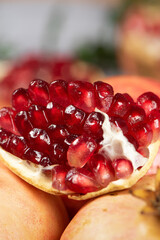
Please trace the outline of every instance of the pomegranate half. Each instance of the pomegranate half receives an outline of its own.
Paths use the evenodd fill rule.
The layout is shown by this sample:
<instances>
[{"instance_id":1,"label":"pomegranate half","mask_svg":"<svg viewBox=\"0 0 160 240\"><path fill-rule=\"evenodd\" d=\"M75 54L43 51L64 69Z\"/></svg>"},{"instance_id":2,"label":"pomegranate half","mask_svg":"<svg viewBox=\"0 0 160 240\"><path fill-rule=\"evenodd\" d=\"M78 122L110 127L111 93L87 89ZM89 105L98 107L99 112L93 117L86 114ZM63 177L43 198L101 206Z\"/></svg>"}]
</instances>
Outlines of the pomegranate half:
<instances>
[{"instance_id":1,"label":"pomegranate half","mask_svg":"<svg viewBox=\"0 0 160 240\"><path fill-rule=\"evenodd\" d=\"M128 188L135 184L149 169L158 151L159 146L160 124L160 98L150 91L140 95L135 102L130 95L126 93L114 93L113 87L107 83L99 81L92 84L88 82L75 81L55 80L49 84L42 80L36 79L30 82L28 89L20 88L14 91L12 97L12 108L3 107L0 111L0 155L7 166L14 172L28 182L41 189L50 193L57 194L66 194L71 198L79 200L91 198L112 191Z\"/></svg>"}]
</instances>

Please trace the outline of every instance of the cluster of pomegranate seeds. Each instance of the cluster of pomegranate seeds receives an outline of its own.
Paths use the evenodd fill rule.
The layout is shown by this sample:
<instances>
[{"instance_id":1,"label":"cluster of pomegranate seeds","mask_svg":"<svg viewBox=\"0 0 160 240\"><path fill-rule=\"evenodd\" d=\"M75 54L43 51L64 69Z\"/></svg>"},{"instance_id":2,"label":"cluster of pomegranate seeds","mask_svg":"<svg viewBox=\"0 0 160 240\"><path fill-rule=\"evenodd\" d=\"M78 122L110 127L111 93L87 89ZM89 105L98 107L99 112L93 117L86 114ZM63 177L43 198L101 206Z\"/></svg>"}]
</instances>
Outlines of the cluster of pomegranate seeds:
<instances>
[{"instance_id":1,"label":"cluster of pomegranate seeds","mask_svg":"<svg viewBox=\"0 0 160 240\"><path fill-rule=\"evenodd\" d=\"M149 154L148 145L159 138L160 132L160 101L159 97L150 92L141 95L136 102L126 93L122 94L118 93L114 95L113 88L108 84L100 81L93 84L88 82L56 80L49 84L43 80L37 79L32 81L27 89L20 88L14 91L12 97L12 108L2 108L0 111L0 146L21 159L30 161L43 167L43 173L50 171L52 178L52 186L61 191L69 190L78 193L85 194L89 192L96 191L107 186L112 181L129 177L134 170L132 162L124 156L120 156L115 159L99 151L103 147L102 143L103 139L103 124L105 120L105 114L108 114L111 126L118 131L122 130L124 135L137 151L143 156L148 158Z\"/></svg>"}]
</instances>

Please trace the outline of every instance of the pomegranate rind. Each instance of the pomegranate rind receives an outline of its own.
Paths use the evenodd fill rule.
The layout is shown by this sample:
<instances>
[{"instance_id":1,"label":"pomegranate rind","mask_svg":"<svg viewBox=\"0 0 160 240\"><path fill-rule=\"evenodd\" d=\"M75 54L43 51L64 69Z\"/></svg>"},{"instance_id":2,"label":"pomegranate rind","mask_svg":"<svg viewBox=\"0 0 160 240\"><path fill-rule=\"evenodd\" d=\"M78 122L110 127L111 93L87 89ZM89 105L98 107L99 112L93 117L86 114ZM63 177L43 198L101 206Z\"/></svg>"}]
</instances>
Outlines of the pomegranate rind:
<instances>
[{"instance_id":1,"label":"pomegranate rind","mask_svg":"<svg viewBox=\"0 0 160 240\"><path fill-rule=\"evenodd\" d=\"M51 177L49 177L42 172L42 167L38 165L28 162L30 161L23 160L6 151L1 148L0 149L0 156L5 165L12 171L17 175L27 182L36 187L46 192L56 195L61 195L63 194L68 195L68 198L76 200L84 200L93 198L111 192L127 189L133 186L138 180L144 176L151 166L156 155L159 149L160 143L160 141L156 141L158 142L153 143L149 146L150 156L148 160L144 166L139 170L135 170L128 179L121 179L111 182L110 182L108 186L100 190L82 195L74 193L71 191L60 191L52 187L52 181Z\"/></svg>"}]
</instances>

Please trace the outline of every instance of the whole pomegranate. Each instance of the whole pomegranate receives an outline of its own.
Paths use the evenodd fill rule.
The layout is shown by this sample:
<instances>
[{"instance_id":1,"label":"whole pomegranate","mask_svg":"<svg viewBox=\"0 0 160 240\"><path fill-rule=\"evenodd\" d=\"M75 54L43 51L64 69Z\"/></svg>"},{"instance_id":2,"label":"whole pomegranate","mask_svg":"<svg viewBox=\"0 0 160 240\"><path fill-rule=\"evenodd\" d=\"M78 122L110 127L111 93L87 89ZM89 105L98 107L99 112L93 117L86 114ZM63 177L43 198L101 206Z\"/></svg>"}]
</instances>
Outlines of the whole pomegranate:
<instances>
[{"instance_id":1,"label":"whole pomegranate","mask_svg":"<svg viewBox=\"0 0 160 240\"><path fill-rule=\"evenodd\" d=\"M4 166L0 160L0 212L0 239L33 240L37 239L42 240L59 240L60 237L64 229L68 223L68 216L66 211L60 198L50 195L39 190L33 187L19 178Z\"/></svg>"},{"instance_id":2,"label":"whole pomegranate","mask_svg":"<svg viewBox=\"0 0 160 240\"><path fill-rule=\"evenodd\" d=\"M118 50L118 56L120 65L125 72L126 73L136 74L148 76L151 76L157 79L160 79L160 75L159 71L160 65L160 54L159 56L160 48L160 14L159 16L160 9L160 5L159 1L145 1L132 1L133 3L126 11L124 15L120 25L118 29L118 40L117 44Z\"/></svg>"}]
</instances>

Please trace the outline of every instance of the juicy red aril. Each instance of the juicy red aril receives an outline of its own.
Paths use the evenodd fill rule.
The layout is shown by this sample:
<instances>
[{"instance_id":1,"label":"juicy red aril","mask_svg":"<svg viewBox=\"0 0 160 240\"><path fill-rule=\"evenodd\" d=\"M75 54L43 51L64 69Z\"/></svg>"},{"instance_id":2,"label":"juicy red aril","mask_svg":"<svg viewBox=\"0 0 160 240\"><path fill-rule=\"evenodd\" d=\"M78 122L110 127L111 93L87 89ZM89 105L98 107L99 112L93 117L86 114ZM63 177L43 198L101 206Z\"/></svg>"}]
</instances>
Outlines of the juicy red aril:
<instances>
[{"instance_id":1,"label":"juicy red aril","mask_svg":"<svg viewBox=\"0 0 160 240\"><path fill-rule=\"evenodd\" d=\"M73 141L77 138L78 138L78 135L72 134L68 135L65 139L64 142L66 145L66 147L69 147Z\"/></svg>"},{"instance_id":2,"label":"juicy red aril","mask_svg":"<svg viewBox=\"0 0 160 240\"><path fill-rule=\"evenodd\" d=\"M45 130L37 128L33 128L29 133L28 135L28 139L31 146L35 148L35 150L42 151L43 151L43 152L48 154L50 150L50 145L51 143L50 138Z\"/></svg>"},{"instance_id":3,"label":"juicy red aril","mask_svg":"<svg viewBox=\"0 0 160 240\"><path fill-rule=\"evenodd\" d=\"M133 104L134 102L133 98L127 93L123 93L122 95L128 100L128 104Z\"/></svg>"},{"instance_id":4,"label":"juicy red aril","mask_svg":"<svg viewBox=\"0 0 160 240\"><path fill-rule=\"evenodd\" d=\"M128 134L125 135L125 136L131 144L133 144L136 150L138 150L136 149L140 146L139 145L137 141L132 135Z\"/></svg>"},{"instance_id":5,"label":"juicy red aril","mask_svg":"<svg viewBox=\"0 0 160 240\"><path fill-rule=\"evenodd\" d=\"M42 80L38 79L31 81L30 86L29 84L28 92L30 97L32 101L32 103L39 105L46 106L48 102L49 98L49 90L48 83Z\"/></svg>"},{"instance_id":6,"label":"juicy red aril","mask_svg":"<svg viewBox=\"0 0 160 240\"><path fill-rule=\"evenodd\" d=\"M26 141L24 138L25 137L14 135L13 134L10 140L9 147L9 151L16 156L22 158L26 149L28 148Z\"/></svg>"},{"instance_id":7,"label":"juicy red aril","mask_svg":"<svg viewBox=\"0 0 160 240\"><path fill-rule=\"evenodd\" d=\"M139 147L137 150L143 157L148 158L149 158L149 149L146 147Z\"/></svg>"},{"instance_id":8,"label":"juicy red aril","mask_svg":"<svg viewBox=\"0 0 160 240\"><path fill-rule=\"evenodd\" d=\"M67 190L67 186L66 185L65 180L68 170L69 169L65 166L61 165L55 165L54 167L53 165L52 172L52 187L60 191L62 191Z\"/></svg>"},{"instance_id":9,"label":"juicy red aril","mask_svg":"<svg viewBox=\"0 0 160 240\"><path fill-rule=\"evenodd\" d=\"M147 120L148 126L149 124L153 132L153 141L159 140L158 139L160 135L160 112L156 110L153 110L148 116Z\"/></svg>"},{"instance_id":10,"label":"juicy red aril","mask_svg":"<svg viewBox=\"0 0 160 240\"><path fill-rule=\"evenodd\" d=\"M74 169L69 170L66 176L66 184L69 189L77 193L85 194L89 192L92 192L98 190L99 186L96 181L93 174L87 170L82 168L81 169L77 169L73 168Z\"/></svg>"},{"instance_id":11,"label":"juicy red aril","mask_svg":"<svg viewBox=\"0 0 160 240\"><path fill-rule=\"evenodd\" d=\"M63 109L64 111L63 107L56 103L52 102L51 102L47 104L46 109L46 113L49 121L53 123L54 124L63 124L64 120L63 122Z\"/></svg>"},{"instance_id":12,"label":"juicy red aril","mask_svg":"<svg viewBox=\"0 0 160 240\"><path fill-rule=\"evenodd\" d=\"M70 130L70 132L78 134L82 133L83 125L85 120L86 114L85 112L79 109L72 105L67 106L64 112L64 119L65 123L68 127Z\"/></svg>"},{"instance_id":13,"label":"juicy red aril","mask_svg":"<svg viewBox=\"0 0 160 240\"><path fill-rule=\"evenodd\" d=\"M3 107L5 108L0 109L0 127L1 127L5 129L14 133L16 132L16 128L14 122L14 117L16 113L15 112L13 109L7 107Z\"/></svg>"},{"instance_id":14,"label":"juicy red aril","mask_svg":"<svg viewBox=\"0 0 160 240\"><path fill-rule=\"evenodd\" d=\"M15 90L12 95L12 104L13 108L17 111L26 110L28 110L29 106L30 108L31 102L31 101L27 90L23 88L18 88L20 89Z\"/></svg>"},{"instance_id":15,"label":"juicy red aril","mask_svg":"<svg viewBox=\"0 0 160 240\"><path fill-rule=\"evenodd\" d=\"M52 162L50 158L43 153L32 149L30 148L29 148L24 152L23 157L23 159L28 160L36 164L39 164L45 167L49 165L52 165Z\"/></svg>"},{"instance_id":16,"label":"juicy red aril","mask_svg":"<svg viewBox=\"0 0 160 240\"><path fill-rule=\"evenodd\" d=\"M33 105L29 108L28 113L28 115L31 122L33 126L33 127L42 128L46 128L48 124L48 120L46 114L46 110L43 106Z\"/></svg>"},{"instance_id":17,"label":"juicy red aril","mask_svg":"<svg viewBox=\"0 0 160 240\"><path fill-rule=\"evenodd\" d=\"M2 128L0 130L0 145L3 149L8 150L9 146L10 139L12 135L12 133Z\"/></svg>"},{"instance_id":18,"label":"juicy red aril","mask_svg":"<svg viewBox=\"0 0 160 240\"><path fill-rule=\"evenodd\" d=\"M152 141L153 136L153 132L151 128L148 124L144 123L140 123L138 124L131 129L132 135L137 141L140 146L148 146Z\"/></svg>"},{"instance_id":19,"label":"juicy red aril","mask_svg":"<svg viewBox=\"0 0 160 240\"><path fill-rule=\"evenodd\" d=\"M115 175L117 179L126 178L127 178L131 175L133 171L133 167L131 162L127 159L117 159L113 161L113 166L115 171Z\"/></svg>"},{"instance_id":20,"label":"juicy red aril","mask_svg":"<svg viewBox=\"0 0 160 240\"><path fill-rule=\"evenodd\" d=\"M17 113L15 117L15 124L20 134L26 137L27 135L28 137L28 133L32 130L33 127L29 119L28 114L26 111L21 111Z\"/></svg>"},{"instance_id":21,"label":"juicy red aril","mask_svg":"<svg viewBox=\"0 0 160 240\"><path fill-rule=\"evenodd\" d=\"M139 96L137 100L137 104L143 108L145 111L147 116L148 115L149 115L152 110L159 110L160 108L160 100L158 96L151 92L147 92Z\"/></svg>"},{"instance_id":22,"label":"juicy red aril","mask_svg":"<svg viewBox=\"0 0 160 240\"><path fill-rule=\"evenodd\" d=\"M114 91L113 93L113 89L112 86L106 83L99 81L94 83L95 90L96 106L97 108L106 113L108 112L112 102Z\"/></svg>"},{"instance_id":23,"label":"juicy red aril","mask_svg":"<svg viewBox=\"0 0 160 240\"><path fill-rule=\"evenodd\" d=\"M122 130L124 135L126 135L128 132L128 128L125 120L119 117L112 117L114 116L110 117L110 122L114 124L117 128Z\"/></svg>"},{"instance_id":24,"label":"juicy red aril","mask_svg":"<svg viewBox=\"0 0 160 240\"><path fill-rule=\"evenodd\" d=\"M128 125L132 127L133 125L134 127L137 123L144 122L146 119L146 115L144 109L139 106L135 105L131 105L131 106L127 113L125 117L125 121L126 120Z\"/></svg>"},{"instance_id":25,"label":"juicy red aril","mask_svg":"<svg viewBox=\"0 0 160 240\"><path fill-rule=\"evenodd\" d=\"M124 94L117 93L113 98L113 100L109 111L109 115L112 116L123 117L127 112L129 108L128 100L125 98L126 97L122 95Z\"/></svg>"},{"instance_id":26,"label":"juicy red aril","mask_svg":"<svg viewBox=\"0 0 160 240\"><path fill-rule=\"evenodd\" d=\"M81 136L74 140L70 146L69 147L67 153L67 157L68 163L71 167L82 168L87 162L96 150L97 146L97 145L94 139L90 137L83 135L81 135Z\"/></svg>"},{"instance_id":27,"label":"juicy red aril","mask_svg":"<svg viewBox=\"0 0 160 240\"><path fill-rule=\"evenodd\" d=\"M104 115L98 112L93 112L89 114L84 124L84 128L83 128L86 133L91 136L91 137L100 139L101 138L103 134L102 125L104 121Z\"/></svg>"},{"instance_id":28,"label":"juicy red aril","mask_svg":"<svg viewBox=\"0 0 160 240\"><path fill-rule=\"evenodd\" d=\"M51 124L47 129L47 131L49 135L52 142L63 142L65 139L69 134L69 133L66 127L61 125L57 125Z\"/></svg>"},{"instance_id":29,"label":"juicy red aril","mask_svg":"<svg viewBox=\"0 0 160 240\"><path fill-rule=\"evenodd\" d=\"M86 112L90 112L94 111L95 107L95 97L94 88L92 84L88 82L72 81L68 83L68 91L69 97L71 101L72 104L78 108L79 108Z\"/></svg>"},{"instance_id":30,"label":"juicy red aril","mask_svg":"<svg viewBox=\"0 0 160 240\"><path fill-rule=\"evenodd\" d=\"M65 145L59 143L55 143L51 145L50 154L50 156L53 162L56 163L60 163L62 164L67 163L66 149Z\"/></svg>"},{"instance_id":31,"label":"juicy red aril","mask_svg":"<svg viewBox=\"0 0 160 240\"><path fill-rule=\"evenodd\" d=\"M95 177L97 181L101 186L106 187L109 183L115 179L115 175L111 160L109 158L105 158L103 155L99 154L94 154L91 158L89 162L90 167L95 176Z\"/></svg>"},{"instance_id":32,"label":"juicy red aril","mask_svg":"<svg viewBox=\"0 0 160 240\"><path fill-rule=\"evenodd\" d=\"M63 80L56 80L52 82L51 81L49 88L50 96L50 100L59 104L65 107L70 104L68 103L70 102L68 97L67 86L67 82Z\"/></svg>"}]
</instances>

